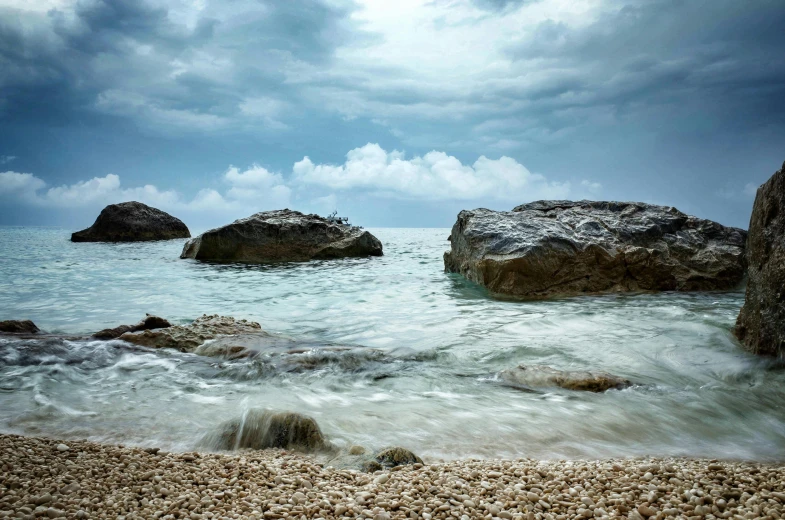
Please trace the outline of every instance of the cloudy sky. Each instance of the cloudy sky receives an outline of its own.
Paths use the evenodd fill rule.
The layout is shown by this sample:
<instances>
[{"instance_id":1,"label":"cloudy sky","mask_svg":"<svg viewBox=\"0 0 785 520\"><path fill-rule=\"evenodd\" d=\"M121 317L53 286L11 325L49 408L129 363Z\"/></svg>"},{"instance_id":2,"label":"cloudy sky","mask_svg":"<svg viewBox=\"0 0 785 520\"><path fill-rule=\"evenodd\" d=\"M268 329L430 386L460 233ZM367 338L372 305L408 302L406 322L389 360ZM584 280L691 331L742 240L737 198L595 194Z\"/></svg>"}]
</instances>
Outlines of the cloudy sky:
<instances>
[{"instance_id":1,"label":"cloudy sky","mask_svg":"<svg viewBox=\"0 0 785 520\"><path fill-rule=\"evenodd\" d=\"M783 0L343 0L0 0L0 224L87 226L106 203L139 200L169 211L197 230L262 210L286 207L324 214L334 209L365 226L450 226L461 208L509 209L523 202L545 198L638 200L664 204L730 225L746 228L756 188L785 161L785 7Z\"/></svg>"}]
</instances>

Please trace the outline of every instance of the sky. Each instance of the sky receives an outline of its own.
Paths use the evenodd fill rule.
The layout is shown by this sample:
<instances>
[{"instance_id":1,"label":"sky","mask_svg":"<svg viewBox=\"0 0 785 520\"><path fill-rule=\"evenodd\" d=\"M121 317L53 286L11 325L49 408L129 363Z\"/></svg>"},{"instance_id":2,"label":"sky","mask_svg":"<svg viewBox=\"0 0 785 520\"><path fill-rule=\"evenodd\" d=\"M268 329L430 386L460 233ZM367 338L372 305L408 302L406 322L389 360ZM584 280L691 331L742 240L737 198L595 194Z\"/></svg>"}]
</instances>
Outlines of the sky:
<instances>
[{"instance_id":1,"label":"sky","mask_svg":"<svg viewBox=\"0 0 785 520\"><path fill-rule=\"evenodd\" d=\"M461 209L484 207L505 211L525 202L542 199L628 200L674 206L687 213L746 229L757 188L785 161L785 2L777 0L307 0L0 0L0 225L88 226L106 204L136 199L169 212L196 229L217 226L259 211L284 208L326 214L333 210L366 227L450 227Z\"/></svg>"}]
</instances>

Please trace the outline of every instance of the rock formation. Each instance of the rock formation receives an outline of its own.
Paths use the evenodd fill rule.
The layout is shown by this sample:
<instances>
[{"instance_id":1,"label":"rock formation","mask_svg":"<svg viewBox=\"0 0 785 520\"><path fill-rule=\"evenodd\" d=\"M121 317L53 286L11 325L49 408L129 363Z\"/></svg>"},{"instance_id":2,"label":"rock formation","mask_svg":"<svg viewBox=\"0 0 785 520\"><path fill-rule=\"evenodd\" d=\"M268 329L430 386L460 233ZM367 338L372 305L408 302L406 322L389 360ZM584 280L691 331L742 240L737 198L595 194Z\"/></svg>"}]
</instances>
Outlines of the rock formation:
<instances>
[{"instance_id":1,"label":"rock formation","mask_svg":"<svg viewBox=\"0 0 785 520\"><path fill-rule=\"evenodd\" d=\"M638 203L579 201L539 201L516 207L512 212L500 212L483 209L460 212L451 233L451 250L444 254L445 271L461 274L495 293L532 298L608 292L673 290L678 291L732 289L742 282L746 266L744 254L746 231L723 226L715 222L686 215L675 208Z\"/></svg>"},{"instance_id":2,"label":"rock formation","mask_svg":"<svg viewBox=\"0 0 785 520\"><path fill-rule=\"evenodd\" d=\"M754 353L781 357L785 355L785 162L782 168L758 189L750 222L747 244L748 276L745 302L738 317L734 333L746 348Z\"/></svg>"},{"instance_id":3,"label":"rock formation","mask_svg":"<svg viewBox=\"0 0 785 520\"><path fill-rule=\"evenodd\" d=\"M261 334L265 334L258 323L217 315L204 315L187 325L178 325L150 330L143 330L139 332L125 332L118 339L138 345L155 348L172 348L184 352L194 352L206 342L223 336ZM219 355L226 352L215 352L207 355Z\"/></svg>"},{"instance_id":4,"label":"rock formation","mask_svg":"<svg viewBox=\"0 0 785 520\"><path fill-rule=\"evenodd\" d=\"M138 331L171 327L171 323L167 320L153 315L147 314L145 318L135 325L121 325L117 327L109 329L104 329L92 335L93 338L107 340L117 338L127 332L138 332Z\"/></svg>"},{"instance_id":5,"label":"rock formation","mask_svg":"<svg viewBox=\"0 0 785 520\"><path fill-rule=\"evenodd\" d=\"M519 365L518 367L503 370L499 374L500 380L510 385L528 388L559 387L570 390L596 392L603 392L610 389L620 389L631 385L630 381L607 373L582 371L561 371L542 365Z\"/></svg>"},{"instance_id":6,"label":"rock formation","mask_svg":"<svg viewBox=\"0 0 785 520\"><path fill-rule=\"evenodd\" d=\"M277 448L292 449L308 452L329 450L333 447L326 441L318 425L314 419L298 413L288 412L272 412L267 410L251 409L244 413L240 418L228 421L220 426L217 432L207 436L205 443L213 449L228 450L234 450L246 448L255 449Z\"/></svg>"},{"instance_id":7,"label":"rock formation","mask_svg":"<svg viewBox=\"0 0 785 520\"><path fill-rule=\"evenodd\" d=\"M108 205L101 212L93 225L89 228L73 233L71 238L72 242L127 242L165 240L191 237L190 232L183 222L167 213L139 202L124 202L124 203Z\"/></svg>"},{"instance_id":8,"label":"rock formation","mask_svg":"<svg viewBox=\"0 0 785 520\"><path fill-rule=\"evenodd\" d=\"M4 321L0 321L0 333L28 334L32 334L40 332L39 328L30 320L8 320Z\"/></svg>"},{"instance_id":9,"label":"rock formation","mask_svg":"<svg viewBox=\"0 0 785 520\"><path fill-rule=\"evenodd\" d=\"M258 213L225 226L210 230L187 242L180 257L200 260L226 262L266 263L383 255L382 244L376 237L358 227L344 225L313 214L305 215L299 212L286 209Z\"/></svg>"}]
</instances>

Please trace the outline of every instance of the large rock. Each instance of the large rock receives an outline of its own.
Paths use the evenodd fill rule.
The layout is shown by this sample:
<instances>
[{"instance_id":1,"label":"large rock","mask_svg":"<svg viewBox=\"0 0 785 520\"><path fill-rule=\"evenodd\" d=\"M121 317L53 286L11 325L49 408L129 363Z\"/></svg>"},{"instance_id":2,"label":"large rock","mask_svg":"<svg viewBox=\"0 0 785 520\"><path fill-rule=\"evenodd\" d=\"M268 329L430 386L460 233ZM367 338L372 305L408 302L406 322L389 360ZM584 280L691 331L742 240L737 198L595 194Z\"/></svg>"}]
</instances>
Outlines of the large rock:
<instances>
[{"instance_id":1,"label":"large rock","mask_svg":"<svg viewBox=\"0 0 785 520\"><path fill-rule=\"evenodd\" d=\"M561 371L542 365L521 365L517 367L499 372L499 379L509 385L527 388L536 388L559 387L571 390L595 392L603 392L610 389L620 389L630 386L631 382L620 377L601 372L575 371Z\"/></svg>"},{"instance_id":2,"label":"large rock","mask_svg":"<svg viewBox=\"0 0 785 520\"><path fill-rule=\"evenodd\" d=\"M671 290L678 291L732 289L742 282L746 266L744 254L746 231L723 226L715 222L686 215L675 208L639 203L579 201L539 201L516 207L512 212L500 212L483 209L460 212L450 235L451 250L444 254L445 271L461 274L495 293L533 298L606 292Z\"/></svg>"},{"instance_id":3,"label":"large rock","mask_svg":"<svg viewBox=\"0 0 785 520\"><path fill-rule=\"evenodd\" d=\"M734 332L746 349L759 354L785 357L785 162L782 168L758 189L750 222L747 245L748 277L745 302L738 317Z\"/></svg>"},{"instance_id":4,"label":"large rock","mask_svg":"<svg viewBox=\"0 0 785 520\"><path fill-rule=\"evenodd\" d=\"M138 345L155 348L172 348L184 352L194 352L206 342L223 336L242 335L254 335L265 334L258 323L217 315L204 315L187 325L179 325L137 332L127 332L118 337L121 340ZM201 354L218 355L222 353L196 352Z\"/></svg>"},{"instance_id":5,"label":"large rock","mask_svg":"<svg viewBox=\"0 0 785 520\"><path fill-rule=\"evenodd\" d=\"M146 317L135 325L121 325L117 327L108 329L104 329L93 334L92 338L107 340L117 338L127 332L135 332L147 330L171 327L171 323L166 319L147 314Z\"/></svg>"},{"instance_id":6,"label":"large rock","mask_svg":"<svg viewBox=\"0 0 785 520\"><path fill-rule=\"evenodd\" d=\"M0 333L28 334L32 334L40 332L39 328L30 320L7 320L3 321L0 321Z\"/></svg>"},{"instance_id":7,"label":"large rock","mask_svg":"<svg viewBox=\"0 0 785 520\"><path fill-rule=\"evenodd\" d=\"M210 230L187 242L180 257L209 261L230 262L265 263L382 255L382 244L376 237L358 227L343 225L313 214L305 215L299 212L286 209L258 213L225 226Z\"/></svg>"},{"instance_id":8,"label":"large rock","mask_svg":"<svg viewBox=\"0 0 785 520\"><path fill-rule=\"evenodd\" d=\"M95 222L90 228L73 233L71 238L72 242L128 242L162 240L187 238L191 236L189 230L183 222L167 213L139 202L127 202L109 205L102 210Z\"/></svg>"},{"instance_id":9,"label":"large rock","mask_svg":"<svg viewBox=\"0 0 785 520\"><path fill-rule=\"evenodd\" d=\"M312 418L298 413L288 412L275 412L257 409L251 409L244 413L241 417L227 422L221 425L216 432L208 435L204 442L211 448L222 450L281 448L309 452L333 449L331 445L326 441L316 421Z\"/></svg>"}]
</instances>

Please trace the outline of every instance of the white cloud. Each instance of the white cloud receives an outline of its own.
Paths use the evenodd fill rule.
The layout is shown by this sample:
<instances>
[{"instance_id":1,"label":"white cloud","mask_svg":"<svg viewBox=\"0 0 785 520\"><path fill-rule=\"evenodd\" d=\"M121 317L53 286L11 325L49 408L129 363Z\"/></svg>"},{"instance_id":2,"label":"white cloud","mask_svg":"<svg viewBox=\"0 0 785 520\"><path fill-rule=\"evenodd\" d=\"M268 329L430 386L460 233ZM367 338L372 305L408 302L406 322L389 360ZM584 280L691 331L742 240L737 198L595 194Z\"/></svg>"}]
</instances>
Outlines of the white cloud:
<instances>
[{"instance_id":1,"label":"white cloud","mask_svg":"<svg viewBox=\"0 0 785 520\"><path fill-rule=\"evenodd\" d=\"M18 157L11 155L3 155L1 156L0 157L0 165L9 163L16 159Z\"/></svg>"},{"instance_id":2,"label":"white cloud","mask_svg":"<svg viewBox=\"0 0 785 520\"><path fill-rule=\"evenodd\" d=\"M307 156L293 166L294 177L301 184L327 187L333 190L366 190L376 194L425 200L514 199L566 198L570 190L569 183L548 182L542 175L532 173L514 159L504 156L494 160L481 155L472 165L464 165L455 157L439 151L432 151L424 155L406 159L403 153L396 150L387 152L377 144L368 143L364 146L350 151L344 165L314 164Z\"/></svg>"},{"instance_id":3,"label":"white cloud","mask_svg":"<svg viewBox=\"0 0 785 520\"><path fill-rule=\"evenodd\" d=\"M12 171L0 172L0 195L7 195L9 194L29 196L46 186L45 182L29 173L20 173Z\"/></svg>"}]
</instances>

